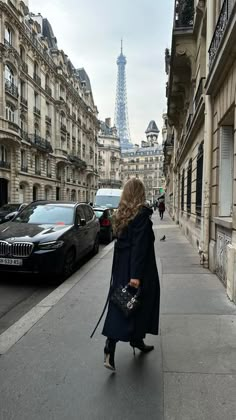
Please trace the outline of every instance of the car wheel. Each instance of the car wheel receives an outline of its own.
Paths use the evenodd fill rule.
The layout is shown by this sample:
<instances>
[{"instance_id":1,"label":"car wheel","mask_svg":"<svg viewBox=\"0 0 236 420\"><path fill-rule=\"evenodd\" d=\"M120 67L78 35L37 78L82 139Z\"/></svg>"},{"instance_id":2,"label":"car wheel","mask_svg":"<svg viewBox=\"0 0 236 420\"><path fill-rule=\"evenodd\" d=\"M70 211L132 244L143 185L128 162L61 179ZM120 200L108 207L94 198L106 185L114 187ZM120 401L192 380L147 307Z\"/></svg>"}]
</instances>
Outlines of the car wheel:
<instances>
[{"instance_id":1,"label":"car wheel","mask_svg":"<svg viewBox=\"0 0 236 420\"><path fill-rule=\"evenodd\" d=\"M66 253L64 258L64 262L62 276L65 279L70 276L73 272L75 264L75 250L72 248L70 248Z\"/></svg>"},{"instance_id":2,"label":"car wheel","mask_svg":"<svg viewBox=\"0 0 236 420\"><path fill-rule=\"evenodd\" d=\"M99 235L97 235L95 239L94 245L93 247L92 254L94 255L98 254L99 250Z\"/></svg>"}]
</instances>

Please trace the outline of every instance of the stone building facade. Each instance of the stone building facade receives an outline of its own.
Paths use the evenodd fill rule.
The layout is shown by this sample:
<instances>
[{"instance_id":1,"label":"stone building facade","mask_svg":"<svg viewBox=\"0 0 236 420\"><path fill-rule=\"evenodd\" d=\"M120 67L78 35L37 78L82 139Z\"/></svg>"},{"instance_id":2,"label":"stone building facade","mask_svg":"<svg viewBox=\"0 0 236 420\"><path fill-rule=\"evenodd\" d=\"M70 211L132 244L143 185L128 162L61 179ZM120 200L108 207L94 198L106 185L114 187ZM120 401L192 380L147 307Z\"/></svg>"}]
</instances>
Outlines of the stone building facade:
<instances>
[{"instance_id":1,"label":"stone building facade","mask_svg":"<svg viewBox=\"0 0 236 420\"><path fill-rule=\"evenodd\" d=\"M133 177L139 178L144 184L146 192L146 198L152 202L159 197L164 187L163 164L164 159L162 146L158 142L158 137L159 131L156 125L155 121L151 121L145 133L147 140L142 142L141 147L135 144L134 148L128 150L122 153L121 171L122 183L124 184L129 179Z\"/></svg>"},{"instance_id":2,"label":"stone building facade","mask_svg":"<svg viewBox=\"0 0 236 420\"><path fill-rule=\"evenodd\" d=\"M57 48L57 42L50 24L47 19L43 19L41 15L34 15L29 12L26 2L18 0L2 0L0 4L0 147L0 205L9 202L29 202L36 199L51 199L93 201L98 183L98 150L97 137L99 126L97 118L97 109L94 103L89 78L84 69L75 69L65 53Z\"/></svg>"},{"instance_id":3,"label":"stone building facade","mask_svg":"<svg viewBox=\"0 0 236 420\"><path fill-rule=\"evenodd\" d=\"M176 0L171 52L166 51L166 66L168 74L167 96L168 100L168 132L164 147L165 158L164 169L167 181L167 197L172 197L172 201L169 205L171 215L192 243L198 249L201 259L201 263L217 274L225 285L230 298L236 302L236 106L236 55L235 50L236 28L236 0L196 1L184 1Z\"/></svg>"},{"instance_id":4,"label":"stone building facade","mask_svg":"<svg viewBox=\"0 0 236 420\"><path fill-rule=\"evenodd\" d=\"M121 149L120 140L117 134L117 131L115 127L111 127L111 119L107 118L104 122L100 120L100 129L98 137L98 164L99 184L99 188L121 188L122 183L121 180L121 170L120 166L121 160Z\"/></svg>"}]
</instances>

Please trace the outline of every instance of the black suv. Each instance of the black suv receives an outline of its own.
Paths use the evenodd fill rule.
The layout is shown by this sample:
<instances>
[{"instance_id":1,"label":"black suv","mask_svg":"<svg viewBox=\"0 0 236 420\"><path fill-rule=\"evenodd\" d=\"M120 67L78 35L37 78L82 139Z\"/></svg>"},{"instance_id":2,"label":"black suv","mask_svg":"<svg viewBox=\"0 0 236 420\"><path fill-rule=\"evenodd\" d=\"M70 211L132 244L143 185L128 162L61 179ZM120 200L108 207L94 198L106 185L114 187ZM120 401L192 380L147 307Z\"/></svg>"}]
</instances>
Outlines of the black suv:
<instances>
[{"instance_id":1,"label":"black suv","mask_svg":"<svg viewBox=\"0 0 236 420\"><path fill-rule=\"evenodd\" d=\"M99 223L91 206L87 204L66 202L41 201L37 201L30 204L22 210L10 221L0 226L0 271L30 272L37 273L57 273L64 277L69 276L72 272L76 261L90 252L97 253L99 249L99 232L100 228Z\"/></svg>"}]
</instances>

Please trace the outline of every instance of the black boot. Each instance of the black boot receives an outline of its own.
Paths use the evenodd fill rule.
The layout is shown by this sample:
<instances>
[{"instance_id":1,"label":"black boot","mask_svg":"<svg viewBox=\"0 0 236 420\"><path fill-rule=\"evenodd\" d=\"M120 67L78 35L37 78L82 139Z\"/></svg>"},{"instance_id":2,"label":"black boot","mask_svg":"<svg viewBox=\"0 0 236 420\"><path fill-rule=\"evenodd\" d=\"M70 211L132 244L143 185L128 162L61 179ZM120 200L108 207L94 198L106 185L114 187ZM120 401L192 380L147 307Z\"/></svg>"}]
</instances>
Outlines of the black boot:
<instances>
[{"instance_id":1,"label":"black boot","mask_svg":"<svg viewBox=\"0 0 236 420\"><path fill-rule=\"evenodd\" d=\"M115 367L114 357L115 355L116 341L112 339L107 338L105 345L104 352L104 367L114 371L116 370Z\"/></svg>"},{"instance_id":2,"label":"black boot","mask_svg":"<svg viewBox=\"0 0 236 420\"><path fill-rule=\"evenodd\" d=\"M143 340L143 339L139 340L135 340L131 341L130 342L131 347L133 347L133 352L135 356L135 348L139 349L141 352L146 353L150 352L150 351L154 350L154 346L152 345L146 345Z\"/></svg>"}]
</instances>

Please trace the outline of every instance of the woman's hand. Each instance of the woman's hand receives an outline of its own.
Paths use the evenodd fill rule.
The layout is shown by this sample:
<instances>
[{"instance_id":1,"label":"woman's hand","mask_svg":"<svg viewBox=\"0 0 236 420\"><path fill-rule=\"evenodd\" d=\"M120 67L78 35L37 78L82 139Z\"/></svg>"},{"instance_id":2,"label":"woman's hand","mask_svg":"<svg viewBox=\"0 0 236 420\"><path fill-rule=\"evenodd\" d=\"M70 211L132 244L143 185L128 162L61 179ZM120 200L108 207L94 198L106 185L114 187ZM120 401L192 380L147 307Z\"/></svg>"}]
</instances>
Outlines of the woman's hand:
<instances>
[{"instance_id":1,"label":"woman's hand","mask_svg":"<svg viewBox=\"0 0 236 420\"><path fill-rule=\"evenodd\" d=\"M129 281L130 286L137 288L140 286L140 280L138 279L130 279L130 283Z\"/></svg>"}]
</instances>

